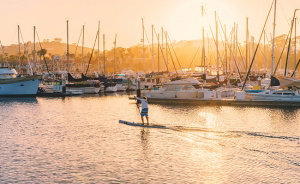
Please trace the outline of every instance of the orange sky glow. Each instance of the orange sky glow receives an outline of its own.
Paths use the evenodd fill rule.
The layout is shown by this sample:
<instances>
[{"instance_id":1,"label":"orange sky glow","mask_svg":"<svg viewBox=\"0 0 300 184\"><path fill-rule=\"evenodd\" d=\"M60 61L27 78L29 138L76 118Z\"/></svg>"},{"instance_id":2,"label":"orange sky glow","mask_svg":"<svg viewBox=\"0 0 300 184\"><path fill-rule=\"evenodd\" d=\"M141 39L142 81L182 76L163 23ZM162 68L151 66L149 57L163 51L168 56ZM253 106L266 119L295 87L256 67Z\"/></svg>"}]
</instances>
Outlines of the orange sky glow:
<instances>
[{"instance_id":1,"label":"orange sky glow","mask_svg":"<svg viewBox=\"0 0 300 184\"><path fill-rule=\"evenodd\" d=\"M36 26L39 37L41 41L45 39L62 38L62 42L67 43L66 22L69 19L69 43L77 43L83 25L85 25L85 46L92 47L98 27L98 22L100 21L101 26L100 34L106 34L106 39L107 49L112 48L115 34L117 34L117 46L126 48L141 43L142 33L142 17L144 20L144 24L150 43L151 41L151 26L154 25L156 32L161 32L162 26L168 33L171 40L197 40L202 38L201 26L205 26L206 36L212 37L209 26L215 31L214 14L216 11L220 19L222 25L226 25L227 32L231 31L235 21L239 28L239 41L242 43L245 38L246 32L246 17L249 17L249 30L251 36L258 40L267 14L272 4L273 0L171 0L63 0L0 0L0 4L2 8L0 12L1 20L0 39L3 45L17 44L17 25L20 25L23 39L24 42L33 41L33 26ZM277 0L277 14L276 35L287 34L289 30L291 20L295 9L300 9L300 0ZM272 12L266 31L270 36L272 29L273 13ZM300 21L298 18L297 25L297 35L300 35ZM204 6L206 13L203 19L201 12L201 6ZM300 10L296 14L299 18ZM149 44L145 39L145 44Z\"/></svg>"}]
</instances>

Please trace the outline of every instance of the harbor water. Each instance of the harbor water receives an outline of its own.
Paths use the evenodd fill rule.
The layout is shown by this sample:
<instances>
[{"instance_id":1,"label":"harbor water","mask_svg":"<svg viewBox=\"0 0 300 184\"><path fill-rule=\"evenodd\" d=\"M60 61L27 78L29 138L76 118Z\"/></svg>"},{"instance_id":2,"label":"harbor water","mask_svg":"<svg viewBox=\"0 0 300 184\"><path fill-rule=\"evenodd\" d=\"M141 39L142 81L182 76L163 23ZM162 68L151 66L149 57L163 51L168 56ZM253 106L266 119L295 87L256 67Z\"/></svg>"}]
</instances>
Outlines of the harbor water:
<instances>
[{"instance_id":1,"label":"harbor water","mask_svg":"<svg viewBox=\"0 0 300 184\"><path fill-rule=\"evenodd\" d=\"M164 129L135 127L117 123L121 120L140 122L139 110L134 102L128 98L128 93L121 94L82 96L59 98L40 97L32 98L0 98L0 183L299 183L300 173L300 108L268 107L186 105L174 104L170 105L154 104L149 104L149 112L150 122L166 126Z\"/></svg>"}]
</instances>

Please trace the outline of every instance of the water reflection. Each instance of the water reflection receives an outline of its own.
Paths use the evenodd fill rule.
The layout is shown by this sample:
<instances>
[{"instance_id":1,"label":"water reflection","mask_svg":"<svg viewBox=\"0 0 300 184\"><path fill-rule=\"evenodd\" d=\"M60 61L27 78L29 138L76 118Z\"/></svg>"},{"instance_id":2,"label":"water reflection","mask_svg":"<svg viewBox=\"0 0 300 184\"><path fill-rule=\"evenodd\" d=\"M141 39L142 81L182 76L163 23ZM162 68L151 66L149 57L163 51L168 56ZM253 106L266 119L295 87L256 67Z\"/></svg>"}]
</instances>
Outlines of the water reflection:
<instances>
[{"instance_id":1,"label":"water reflection","mask_svg":"<svg viewBox=\"0 0 300 184\"><path fill-rule=\"evenodd\" d=\"M37 101L36 97L0 97L0 105L15 103L37 103Z\"/></svg>"},{"instance_id":2,"label":"water reflection","mask_svg":"<svg viewBox=\"0 0 300 184\"><path fill-rule=\"evenodd\" d=\"M146 160L148 160L149 148L149 138L150 130L148 129L142 128L140 134L141 132L141 142L143 154L143 158Z\"/></svg>"},{"instance_id":3,"label":"water reflection","mask_svg":"<svg viewBox=\"0 0 300 184\"><path fill-rule=\"evenodd\" d=\"M0 117L2 121L0 125L0 163L0 183L258 183L297 183L299 178L299 146L300 124L299 109L265 108L248 107L171 105L149 104L150 123L156 123L169 127L165 129L150 129L119 124L117 120L140 121L140 115L135 103L129 100L127 94L110 94L59 98L37 98L33 103L23 99L15 100L1 101Z\"/></svg>"},{"instance_id":4,"label":"water reflection","mask_svg":"<svg viewBox=\"0 0 300 184\"><path fill-rule=\"evenodd\" d=\"M215 115L215 114L208 112L200 112L199 115L200 116L204 118L205 126L207 128L216 128L217 121L218 121L216 116Z\"/></svg>"}]
</instances>

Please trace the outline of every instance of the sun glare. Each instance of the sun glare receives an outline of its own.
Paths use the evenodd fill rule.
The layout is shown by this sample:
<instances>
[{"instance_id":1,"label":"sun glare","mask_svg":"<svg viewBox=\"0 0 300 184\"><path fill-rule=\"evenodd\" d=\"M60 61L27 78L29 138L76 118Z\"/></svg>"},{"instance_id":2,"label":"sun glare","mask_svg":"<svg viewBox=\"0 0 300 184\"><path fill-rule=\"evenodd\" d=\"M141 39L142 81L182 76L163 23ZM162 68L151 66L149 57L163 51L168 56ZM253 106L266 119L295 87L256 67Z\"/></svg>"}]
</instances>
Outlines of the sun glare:
<instances>
[{"instance_id":1,"label":"sun glare","mask_svg":"<svg viewBox=\"0 0 300 184\"><path fill-rule=\"evenodd\" d=\"M165 17L164 22L166 23L166 27L169 32L170 35L176 35L176 40L178 40L199 39L201 34L201 21L200 23L201 17L201 7L199 2L193 1L177 1L179 2L173 4L167 11L168 11Z\"/></svg>"},{"instance_id":2,"label":"sun glare","mask_svg":"<svg viewBox=\"0 0 300 184\"><path fill-rule=\"evenodd\" d=\"M215 12L218 16L219 25L224 26L226 23L227 30L229 33L229 28L233 27L235 21L239 22L244 21L245 17L238 15L241 13L238 8L231 3L219 1L178 1L171 6L168 8L167 13L164 19L165 27L169 32L170 38L173 34L176 40L193 40L202 39L202 26L205 30L207 32L209 37L212 37L211 28L213 33L215 33ZM202 7L204 8L204 13L202 17Z\"/></svg>"},{"instance_id":3,"label":"sun glare","mask_svg":"<svg viewBox=\"0 0 300 184\"><path fill-rule=\"evenodd\" d=\"M215 128L217 125L217 119L214 114L207 112L200 112L199 115L200 116L204 118L205 120L206 129L207 128Z\"/></svg>"}]
</instances>

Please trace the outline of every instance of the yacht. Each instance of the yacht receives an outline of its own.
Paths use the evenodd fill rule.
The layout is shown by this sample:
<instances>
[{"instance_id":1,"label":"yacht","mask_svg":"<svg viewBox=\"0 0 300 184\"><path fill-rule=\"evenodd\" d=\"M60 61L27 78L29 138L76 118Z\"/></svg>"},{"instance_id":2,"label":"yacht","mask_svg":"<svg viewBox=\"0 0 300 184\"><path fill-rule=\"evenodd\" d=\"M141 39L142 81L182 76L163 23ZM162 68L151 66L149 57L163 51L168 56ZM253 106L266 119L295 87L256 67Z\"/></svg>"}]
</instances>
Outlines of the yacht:
<instances>
[{"instance_id":1,"label":"yacht","mask_svg":"<svg viewBox=\"0 0 300 184\"><path fill-rule=\"evenodd\" d=\"M0 96L35 96L37 93L40 81L41 81L42 76L40 75L36 75L24 76L18 75L18 74L15 69L6 67L1 67L0 70Z\"/></svg>"},{"instance_id":2,"label":"yacht","mask_svg":"<svg viewBox=\"0 0 300 184\"><path fill-rule=\"evenodd\" d=\"M299 89L287 89L289 90L282 89L278 89L276 90L266 90L261 92L255 93L246 93L245 97L250 100L269 101L293 101L300 102L300 98Z\"/></svg>"},{"instance_id":3,"label":"yacht","mask_svg":"<svg viewBox=\"0 0 300 184\"><path fill-rule=\"evenodd\" d=\"M142 95L147 97L148 98L153 98L170 99L174 98L189 99L195 98L202 99L212 99L216 98L216 91L211 90L207 89L202 89L201 87L201 83L197 80L193 78L187 78L185 79L177 80L169 82L164 83L161 88L148 91L144 90L142 91Z\"/></svg>"}]
</instances>

